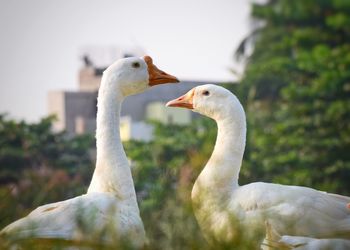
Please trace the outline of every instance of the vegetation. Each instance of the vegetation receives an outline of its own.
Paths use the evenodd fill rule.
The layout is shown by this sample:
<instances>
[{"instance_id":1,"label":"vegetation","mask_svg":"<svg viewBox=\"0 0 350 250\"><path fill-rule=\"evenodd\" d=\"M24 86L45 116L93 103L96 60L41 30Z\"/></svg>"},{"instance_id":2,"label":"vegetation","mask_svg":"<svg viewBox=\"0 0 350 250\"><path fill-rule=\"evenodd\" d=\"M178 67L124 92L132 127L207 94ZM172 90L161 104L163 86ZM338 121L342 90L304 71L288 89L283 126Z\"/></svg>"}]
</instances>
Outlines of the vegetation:
<instances>
[{"instance_id":1,"label":"vegetation","mask_svg":"<svg viewBox=\"0 0 350 250\"><path fill-rule=\"evenodd\" d=\"M146 232L150 240L152 249L206 249L209 247L201 234L193 214L190 198L190 193L195 179L205 162L210 156L215 140L216 131L214 122L210 120L199 119L189 126L165 125L158 123L152 123L155 127L154 136L154 141L147 143L132 141L126 144L126 151L128 156L133 160L134 174L134 178L138 195L141 213L145 226Z\"/></svg>"},{"instance_id":2,"label":"vegetation","mask_svg":"<svg viewBox=\"0 0 350 250\"><path fill-rule=\"evenodd\" d=\"M248 122L248 141L240 179L241 184L256 181L268 181L296 185L302 185L350 196L350 99L350 2L339 0L271 0L262 5L253 4L252 16L255 21L255 28L251 35L244 40L237 51L237 58L247 65L240 85L228 86L239 98L245 106ZM125 144L126 154L130 157L142 216L150 243L150 249L210 249L200 232L192 211L190 193L194 180L209 157L215 141L216 125L211 119L200 118L187 126L154 124L155 128L154 140L150 142L131 141ZM70 137L64 132L56 133L51 131L52 116L34 124L13 121L5 116L0 117L0 228L25 215L38 205L69 198L84 193L90 180L94 166L91 149L95 140L89 135ZM251 245L243 239L238 249L251 249Z\"/></svg>"},{"instance_id":3,"label":"vegetation","mask_svg":"<svg viewBox=\"0 0 350 250\"><path fill-rule=\"evenodd\" d=\"M52 133L51 128L53 117L44 118L38 124L28 124L23 121L19 122L8 119L3 114L0 118L0 195L2 202L0 204L0 226L1 228L18 218L24 216L34 208L43 204L73 197L84 192L86 184L90 181L93 169L93 167L89 153L94 144L93 137L89 135L79 136L70 139L64 132L58 133Z\"/></svg>"},{"instance_id":4,"label":"vegetation","mask_svg":"<svg viewBox=\"0 0 350 250\"><path fill-rule=\"evenodd\" d=\"M251 35L243 41L236 54L239 59L246 62L245 73L240 86L248 115L248 145L243 173L250 181L256 179L297 185L304 185L327 191L350 195L350 157L348 153L350 149L350 46L350 2L339 0L312 0L304 1L272 0L263 5L253 4L252 14L257 27ZM253 53L249 54L246 49L253 45Z\"/></svg>"}]
</instances>

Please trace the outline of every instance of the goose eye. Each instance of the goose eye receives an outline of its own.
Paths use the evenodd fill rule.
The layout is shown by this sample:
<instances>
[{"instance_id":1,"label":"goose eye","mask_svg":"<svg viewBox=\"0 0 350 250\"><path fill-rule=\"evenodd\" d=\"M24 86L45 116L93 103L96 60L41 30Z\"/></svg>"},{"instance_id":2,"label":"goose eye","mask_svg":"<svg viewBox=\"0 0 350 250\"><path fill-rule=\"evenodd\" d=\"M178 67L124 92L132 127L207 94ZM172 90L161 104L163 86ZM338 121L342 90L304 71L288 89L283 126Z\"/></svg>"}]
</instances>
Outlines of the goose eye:
<instances>
[{"instance_id":1,"label":"goose eye","mask_svg":"<svg viewBox=\"0 0 350 250\"><path fill-rule=\"evenodd\" d=\"M205 92L204 90L202 94L205 96L209 96L210 94L210 92L206 90Z\"/></svg>"},{"instance_id":2,"label":"goose eye","mask_svg":"<svg viewBox=\"0 0 350 250\"><path fill-rule=\"evenodd\" d=\"M132 62L132 67L135 68L139 68L140 67L140 63L138 62L134 62L133 64Z\"/></svg>"}]
</instances>

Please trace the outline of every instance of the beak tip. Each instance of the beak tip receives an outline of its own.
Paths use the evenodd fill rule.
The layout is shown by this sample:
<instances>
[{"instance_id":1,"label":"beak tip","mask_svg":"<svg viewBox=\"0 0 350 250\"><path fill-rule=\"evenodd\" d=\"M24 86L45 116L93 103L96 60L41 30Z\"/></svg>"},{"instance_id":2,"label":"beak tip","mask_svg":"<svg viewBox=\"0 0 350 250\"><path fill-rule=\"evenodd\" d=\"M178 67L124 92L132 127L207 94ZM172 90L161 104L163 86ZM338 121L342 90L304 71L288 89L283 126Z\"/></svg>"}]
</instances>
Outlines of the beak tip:
<instances>
[{"instance_id":1,"label":"beak tip","mask_svg":"<svg viewBox=\"0 0 350 250\"><path fill-rule=\"evenodd\" d=\"M146 63L152 63L153 60L152 59L149 55L145 55L143 58Z\"/></svg>"},{"instance_id":2,"label":"beak tip","mask_svg":"<svg viewBox=\"0 0 350 250\"><path fill-rule=\"evenodd\" d=\"M166 78L168 79L168 83L179 83L180 81L178 78L172 75L166 74L165 77Z\"/></svg>"}]
</instances>

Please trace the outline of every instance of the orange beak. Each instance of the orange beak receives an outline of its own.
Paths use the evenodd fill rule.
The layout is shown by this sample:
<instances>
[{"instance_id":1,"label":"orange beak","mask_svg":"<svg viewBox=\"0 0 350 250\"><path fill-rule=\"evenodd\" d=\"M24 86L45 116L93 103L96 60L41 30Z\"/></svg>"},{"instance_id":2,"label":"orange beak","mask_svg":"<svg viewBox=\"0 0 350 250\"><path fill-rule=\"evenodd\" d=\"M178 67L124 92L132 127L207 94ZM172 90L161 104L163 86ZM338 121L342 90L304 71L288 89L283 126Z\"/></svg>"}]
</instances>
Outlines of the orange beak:
<instances>
[{"instance_id":1,"label":"orange beak","mask_svg":"<svg viewBox=\"0 0 350 250\"><path fill-rule=\"evenodd\" d=\"M169 83L178 83L179 81L176 77L166 73L165 72L158 69L153 63L153 61L151 57L149 56L144 56L144 58L143 58L146 63L148 67L149 79L149 85L152 86L160 84Z\"/></svg>"},{"instance_id":2,"label":"orange beak","mask_svg":"<svg viewBox=\"0 0 350 250\"><path fill-rule=\"evenodd\" d=\"M166 105L166 106L171 107L180 107L189 109L193 109L193 98L195 91L194 87L193 89L188 92L184 95L179 97L179 98L169 101Z\"/></svg>"}]
</instances>

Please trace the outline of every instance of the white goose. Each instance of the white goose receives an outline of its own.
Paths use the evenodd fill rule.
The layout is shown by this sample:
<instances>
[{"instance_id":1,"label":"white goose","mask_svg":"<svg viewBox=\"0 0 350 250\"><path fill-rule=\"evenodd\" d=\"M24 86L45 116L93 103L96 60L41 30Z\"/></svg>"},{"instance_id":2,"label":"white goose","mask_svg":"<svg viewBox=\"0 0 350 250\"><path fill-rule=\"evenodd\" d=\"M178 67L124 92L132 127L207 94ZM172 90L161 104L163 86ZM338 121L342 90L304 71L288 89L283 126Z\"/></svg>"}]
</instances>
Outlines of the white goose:
<instances>
[{"instance_id":1,"label":"white goose","mask_svg":"<svg viewBox=\"0 0 350 250\"><path fill-rule=\"evenodd\" d=\"M229 91L221 87L209 84L196 87L183 96L169 102L166 106L188 108L214 119L218 127L218 132L214 150L209 160L197 179L192 190L192 200L196 217L202 230L208 238L229 243L235 241L235 237L241 232L240 227L247 228L243 233L247 235L251 232L259 232L263 235L266 220L282 235L293 235L320 238L350 238L350 211L347 206L350 201L350 197L322 192L306 187L282 185L258 182L242 186L238 186L238 179L246 142L246 121L244 109L237 98Z\"/></svg>"},{"instance_id":2,"label":"white goose","mask_svg":"<svg viewBox=\"0 0 350 250\"><path fill-rule=\"evenodd\" d=\"M135 247L141 247L145 244L146 238L142 221L140 217L133 181L129 164L121 142L119 128L119 120L121 105L124 98L130 95L142 92L151 86L164 83L178 82L177 78L157 69L148 55L143 58L129 58L118 60L104 71L98 95L98 104L96 137L97 155L96 166L91 183L86 194L67 200L38 207L27 216L5 227L0 233L17 238L33 237L38 238L58 238L68 240L78 240L91 241L96 237L101 238L107 242L129 241Z\"/></svg>"}]
</instances>

